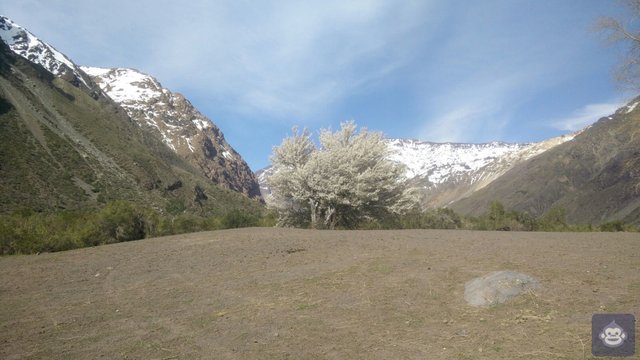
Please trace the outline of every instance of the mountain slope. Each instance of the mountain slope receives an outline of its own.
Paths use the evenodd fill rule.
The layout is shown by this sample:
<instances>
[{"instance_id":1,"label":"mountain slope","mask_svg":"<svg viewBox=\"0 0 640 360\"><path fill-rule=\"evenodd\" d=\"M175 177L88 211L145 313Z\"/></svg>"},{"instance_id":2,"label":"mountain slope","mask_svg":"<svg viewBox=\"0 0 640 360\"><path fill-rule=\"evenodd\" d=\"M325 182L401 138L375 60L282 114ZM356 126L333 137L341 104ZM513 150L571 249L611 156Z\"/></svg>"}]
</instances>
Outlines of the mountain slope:
<instances>
[{"instance_id":1,"label":"mountain slope","mask_svg":"<svg viewBox=\"0 0 640 360\"><path fill-rule=\"evenodd\" d=\"M202 213L226 212L229 208L257 206L243 196L214 186L192 166L181 159L154 135L144 131L132 121L123 109L104 94L88 76L78 73L85 82L65 76L68 72L55 73L41 64L32 62L17 54L3 40L0 44L0 212L27 209L42 211L61 209L76 209L99 206L110 200L125 199L152 206L160 210L176 209ZM45 61L44 65L60 69L53 61ZM43 49L53 49L45 44Z\"/></svg>"},{"instance_id":2,"label":"mountain slope","mask_svg":"<svg viewBox=\"0 0 640 360\"><path fill-rule=\"evenodd\" d=\"M410 179L413 185L421 190L423 195L423 206L428 207L443 207L482 188L496 179L517 164L564 142L572 139L574 135L568 135L550 139L539 143L521 144L513 144L497 142L478 144L444 143L422 142L414 140L398 139L387 140L387 144L393 153L390 159L405 165L407 169L406 177Z\"/></svg>"},{"instance_id":3,"label":"mountain slope","mask_svg":"<svg viewBox=\"0 0 640 360\"><path fill-rule=\"evenodd\" d=\"M147 131L155 133L174 151L215 183L253 198L260 198L259 186L255 176L241 156L228 144L219 128L192 106L190 102L181 95L164 88L155 78L132 69L111 69L82 67L83 71L90 75L110 97L124 108L132 119Z\"/></svg>"},{"instance_id":4,"label":"mountain slope","mask_svg":"<svg viewBox=\"0 0 640 360\"><path fill-rule=\"evenodd\" d=\"M506 208L527 212L535 216L541 215L554 206L566 208L568 220L575 223L598 223L611 220L622 220L636 224L640 223L640 106L640 98L637 98L611 116L603 118L576 136L572 141L562 144L527 161L516 166L486 187L451 205L454 210L466 213L478 214L486 209L491 201L497 200L503 203Z\"/></svg>"}]
</instances>

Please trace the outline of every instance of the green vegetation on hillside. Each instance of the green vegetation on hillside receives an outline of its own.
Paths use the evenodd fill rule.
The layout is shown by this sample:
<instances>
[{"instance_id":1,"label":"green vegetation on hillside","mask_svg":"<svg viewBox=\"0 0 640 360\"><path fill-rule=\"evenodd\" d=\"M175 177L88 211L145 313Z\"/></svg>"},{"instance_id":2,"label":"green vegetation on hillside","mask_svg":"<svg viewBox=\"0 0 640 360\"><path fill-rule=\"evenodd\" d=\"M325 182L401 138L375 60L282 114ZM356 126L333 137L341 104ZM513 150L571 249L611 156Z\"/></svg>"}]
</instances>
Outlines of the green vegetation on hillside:
<instances>
[{"instance_id":1,"label":"green vegetation on hillside","mask_svg":"<svg viewBox=\"0 0 640 360\"><path fill-rule=\"evenodd\" d=\"M187 213L175 214L161 213L150 208L125 201L112 201L100 210L68 211L52 213L37 213L26 210L0 216L0 254L24 254L60 251L83 247L100 245L160 236L219 229L258 226L274 226L276 217L265 214L258 208L241 210L235 209L216 216L199 216Z\"/></svg>"},{"instance_id":2,"label":"green vegetation on hillside","mask_svg":"<svg viewBox=\"0 0 640 360\"><path fill-rule=\"evenodd\" d=\"M143 131L122 109L91 83L89 88L77 87L61 78L56 78L43 68L16 55L0 41L0 254L29 253L56 251L179 233L234 227L262 225L263 204L215 184L174 152L155 134Z\"/></svg>"},{"instance_id":3,"label":"green vegetation on hillside","mask_svg":"<svg viewBox=\"0 0 640 360\"><path fill-rule=\"evenodd\" d=\"M45 213L99 211L107 204L119 200L127 200L142 206L175 215L187 213L203 217L220 216L234 209L244 210L263 207L258 201L250 200L241 194L218 186L165 145L158 136L142 129L112 100L104 96L94 84L92 89L77 87L16 55L0 41L0 212L5 214L23 210Z\"/></svg>"}]
</instances>

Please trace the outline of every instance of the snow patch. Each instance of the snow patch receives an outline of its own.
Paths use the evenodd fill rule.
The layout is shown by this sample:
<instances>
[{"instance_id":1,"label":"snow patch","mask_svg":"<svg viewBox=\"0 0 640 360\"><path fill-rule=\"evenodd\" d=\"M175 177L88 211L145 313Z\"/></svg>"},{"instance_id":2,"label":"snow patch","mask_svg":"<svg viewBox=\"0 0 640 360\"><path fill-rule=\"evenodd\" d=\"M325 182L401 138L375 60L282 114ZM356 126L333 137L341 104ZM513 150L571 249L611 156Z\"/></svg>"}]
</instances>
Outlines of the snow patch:
<instances>
[{"instance_id":1,"label":"snow patch","mask_svg":"<svg viewBox=\"0 0 640 360\"><path fill-rule=\"evenodd\" d=\"M191 138L186 138L186 140L188 147L192 153L195 152L194 146L193 148L191 141Z\"/></svg>"},{"instance_id":2,"label":"snow patch","mask_svg":"<svg viewBox=\"0 0 640 360\"><path fill-rule=\"evenodd\" d=\"M81 66L80 68L86 73L89 75L98 77L102 76L106 74L113 69L109 68L101 68L97 67Z\"/></svg>"},{"instance_id":3,"label":"snow patch","mask_svg":"<svg viewBox=\"0 0 640 360\"><path fill-rule=\"evenodd\" d=\"M165 133L161 131L162 132L160 132L163 138L163 142L167 145L175 152L176 150L175 146L173 144L172 140L168 137L167 137Z\"/></svg>"},{"instance_id":4,"label":"snow patch","mask_svg":"<svg viewBox=\"0 0 640 360\"><path fill-rule=\"evenodd\" d=\"M202 131L206 129L211 127L211 124L207 121L200 119L193 119L192 122L200 131Z\"/></svg>"},{"instance_id":5,"label":"snow patch","mask_svg":"<svg viewBox=\"0 0 640 360\"><path fill-rule=\"evenodd\" d=\"M634 102L634 103L627 106L627 109L625 113L628 114L633 111L640 102L640 101L639 101Z\"/></svg>"},{"instance_id":6,"label":"snow patch","mask_svg":"<svg viewBox=\"0 0 640 360\"><path fill-rule=\"evenodd\" d=\"M108 69L89 67L82 67L82 70L94 77L99 77L101 81L100 87L115 101L124 105L134 106L140 109L145 109L149 107L139 104L140 101L147 102L150 100L159 99L163 94L161 85L155 79L150 76L133 69L124 68Z\"/></svg>"},{"instance_id":7,"label":"snow patch","mask_svg":"<svg viewBox=\"0 0 640 360\"><path fill-rule=\"evenodd\" d=\"M50 45L40 40L34 35L5 16L0 16L0 37L9 47L13 52L29 61L40 65L56 76L61 76L66 69L71 70L77 79L88 88L90 87L83 78L79 68L70 59Z\"/></svg>"}]
</instances>

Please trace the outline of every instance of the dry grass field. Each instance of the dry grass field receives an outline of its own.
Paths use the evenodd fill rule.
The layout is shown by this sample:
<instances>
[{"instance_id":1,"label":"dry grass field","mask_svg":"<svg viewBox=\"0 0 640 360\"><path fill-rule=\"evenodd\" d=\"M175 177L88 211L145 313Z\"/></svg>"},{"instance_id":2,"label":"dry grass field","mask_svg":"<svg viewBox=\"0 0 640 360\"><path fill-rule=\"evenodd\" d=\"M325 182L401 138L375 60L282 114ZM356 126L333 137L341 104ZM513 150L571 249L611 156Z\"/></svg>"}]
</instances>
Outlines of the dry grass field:
<instances>
[{"instance_id":1,"label":"dry grass field","mask_svg":"<svg viewBox=\"0 0 640 360\"><path fill-rule=\"evenodd\" d=\"M591 359L591 317L593 313L632 313L640 317L640 234L625 233L532 233L410 230L402 231L321 231L260 228L199 233L138 241L57 253L0 257L0 359L467 359ZM477 309L466 304L463 298L465 282L494 270L520 271L539 279L544 289L523 296L507 304Z\"/></svg>"}]
</instances>

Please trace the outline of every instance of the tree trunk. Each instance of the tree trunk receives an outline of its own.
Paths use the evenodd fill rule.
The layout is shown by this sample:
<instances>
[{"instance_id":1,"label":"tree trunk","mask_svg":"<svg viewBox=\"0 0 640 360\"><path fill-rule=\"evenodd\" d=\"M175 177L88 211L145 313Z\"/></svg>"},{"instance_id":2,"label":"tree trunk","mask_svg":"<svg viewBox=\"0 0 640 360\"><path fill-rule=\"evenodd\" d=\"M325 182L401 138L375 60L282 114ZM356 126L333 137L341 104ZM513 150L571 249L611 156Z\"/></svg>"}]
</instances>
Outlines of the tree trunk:
<instances>
[{"instance_id":1,"label":"tree trunk","mask_svg":"<svg viewBox=\"0 0 640 360\"><path fill-rule=\"evenodd\" d=\"M309 200L310 208L311 224L311 228L313 229L317 229L318 225L318 219L317 221L318 215L318 209L319 205L317 201L311 200Z\"/></svg>"},{"instance_id":2,"label":"tree trunk","mask_svg":"<svg viewBox=\"0 0 640 360\"><path fill-rule=\"evenodd\" d=\"M335 229L335 215L336 209L333 207L329 206L327 210L324 223L325 227L330 229L333 230Z\"/></svg>"}]
</instances>

